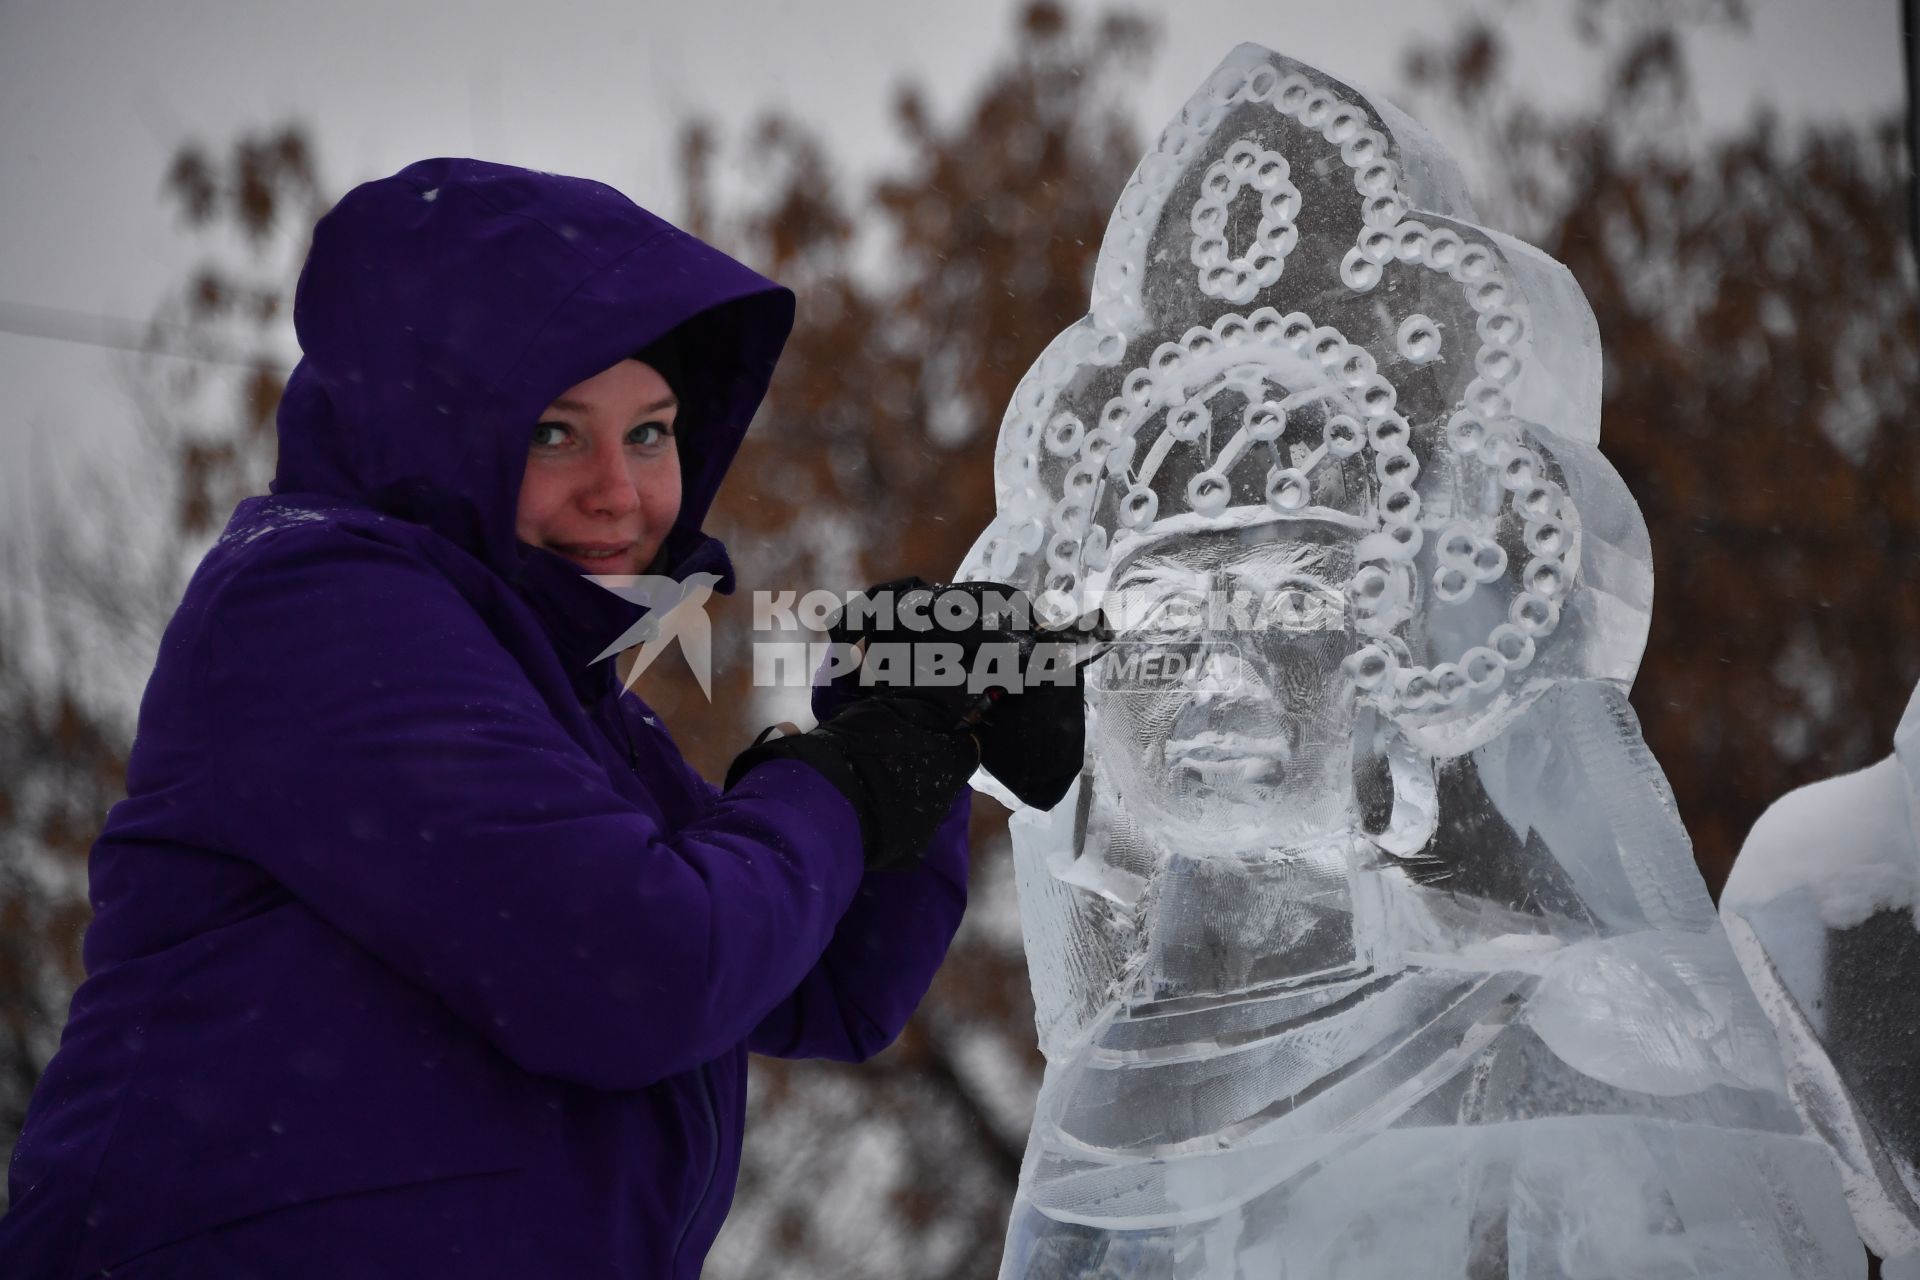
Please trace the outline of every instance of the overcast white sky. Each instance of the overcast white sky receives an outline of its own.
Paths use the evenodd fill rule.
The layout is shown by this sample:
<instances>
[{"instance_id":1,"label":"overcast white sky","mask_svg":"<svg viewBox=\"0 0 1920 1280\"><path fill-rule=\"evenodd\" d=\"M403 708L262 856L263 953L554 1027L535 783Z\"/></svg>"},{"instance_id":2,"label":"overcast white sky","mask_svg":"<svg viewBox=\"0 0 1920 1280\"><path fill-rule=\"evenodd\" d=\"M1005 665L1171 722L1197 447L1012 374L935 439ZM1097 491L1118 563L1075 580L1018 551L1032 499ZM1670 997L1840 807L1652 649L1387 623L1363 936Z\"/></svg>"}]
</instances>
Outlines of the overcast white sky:
<instances>
[{"instance_id":1,"label":"overcast white sky","mask_svg":"<svg viewBox=\"0 0 1920 1280\"><path fill-rule=\"evenodd\" d=\"M467 154L601 178L672 217L680 205L670 164L678 123L698 113L733 129L775 105L816 126L846 170L872 173L898 154L887 117L895 84L919 81L938 110L952 113L1011 39L1017 0L702 0L669 4L608 0L0 0L0 304L44 305L144 322L203 250L158 199L166 164L180 142L194 137L219 153L242 130L297 117L317 136L324 179L333 192L430 155ZM1903 100L1897 0L1755 0L1753 33L1704 35L1693 44L1708 125L1735 123L1764 100L1793 120L1859 117L1895 109ZM1434 0L1184 0L1156 11L1163 35L1134 100L1141 132L1150 137L1234 43L1253 39L1391 96L1400 87L1400 52L1415 38L1439 36L1455 27L1463 6ZM130 418L107 350L0 331L0 442L55 449L112 447ZM1545 99L1578 97L1590 79L1568 33L1567 0L1522 0L1511 10L1512 40L1532 62L1531 82ZM28 452L12 447L0 499L19 492Z\"/></svg>"}]
</instances>

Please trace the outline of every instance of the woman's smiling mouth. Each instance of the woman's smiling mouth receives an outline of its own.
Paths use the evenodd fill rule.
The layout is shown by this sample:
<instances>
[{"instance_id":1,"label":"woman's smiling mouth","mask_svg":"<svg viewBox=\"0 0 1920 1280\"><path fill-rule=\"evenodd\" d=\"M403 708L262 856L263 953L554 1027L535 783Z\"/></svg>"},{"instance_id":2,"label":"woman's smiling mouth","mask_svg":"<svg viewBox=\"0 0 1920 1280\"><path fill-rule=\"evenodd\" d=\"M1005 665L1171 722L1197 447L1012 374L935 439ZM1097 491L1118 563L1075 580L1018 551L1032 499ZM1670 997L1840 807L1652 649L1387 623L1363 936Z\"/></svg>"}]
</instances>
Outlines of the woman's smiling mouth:
<instances>
[{"instance_id":1,"label":"woman's smiling mouth","mask_svg":"<svg viewBox=\"0 0 1920 1280\"><path fill-rule=\"evenodd\" d=\"M623 558L630 556L635 545L633 541L598 543L549 543L549 548L577 563L594 568L610 568L621 562Z\"/></svg>"}]
</instances>

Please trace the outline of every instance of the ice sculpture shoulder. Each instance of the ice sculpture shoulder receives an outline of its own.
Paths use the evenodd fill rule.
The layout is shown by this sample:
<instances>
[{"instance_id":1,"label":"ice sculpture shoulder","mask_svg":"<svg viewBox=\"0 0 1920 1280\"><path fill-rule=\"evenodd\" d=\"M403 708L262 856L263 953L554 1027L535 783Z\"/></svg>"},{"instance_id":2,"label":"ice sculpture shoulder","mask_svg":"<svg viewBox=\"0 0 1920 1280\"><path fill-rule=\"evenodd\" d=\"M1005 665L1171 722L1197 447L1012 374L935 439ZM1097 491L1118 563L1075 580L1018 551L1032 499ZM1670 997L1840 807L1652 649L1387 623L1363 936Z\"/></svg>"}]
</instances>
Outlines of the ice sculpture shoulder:
<instances>
[{"instance_id":1,"label":"ice sculpture shoulder","mask_svg":"<svg viewBox=\"0 0 1920 1280\"><path fill-rule=\"evenodd\" d=\"M1719 907L1738 957L1776 1030L1786 1061L1792 1096L1813 1129L1831 1145L1862 1237L1884 1260L1887 1280L1920 1280L1920 823L1920 689L1916 689L1895 734L1893 755L1864 770L1801 788L1777 801L1753 827L1728 881Z\"/></svg>"},{"instance_id":2,"label":"ice sculpture shoulder","mask_svg":"<svg viewBox=\"0 0 1920 1280\"><path fill-rule=\"evenodd\" d=\"M1014 841L1027 946L1047 1066L1002 1266L1007 1277L1402 1277L1417 1256L1423 1276L1856 1275L1861 1258L1833 1172L1790 1105L1767 1027L1728 950L1662 778L1625 700L1651 608L1650 552L1638 508L1598 451L1599 351L1594 317L1567 271L1537 250L1478 225L1449 159L1403 114L1313 69L1249 44L1233 51L1160 137L1123 192L1099 254L1090 313L1051 343L1015 391L995 451L997 513L961 572L1026 587L1054 619L1104 607L1120 641L1089 673L1089 758L1074 792L1050 814L1016 814Z\"/></svg>"}]
</instances>

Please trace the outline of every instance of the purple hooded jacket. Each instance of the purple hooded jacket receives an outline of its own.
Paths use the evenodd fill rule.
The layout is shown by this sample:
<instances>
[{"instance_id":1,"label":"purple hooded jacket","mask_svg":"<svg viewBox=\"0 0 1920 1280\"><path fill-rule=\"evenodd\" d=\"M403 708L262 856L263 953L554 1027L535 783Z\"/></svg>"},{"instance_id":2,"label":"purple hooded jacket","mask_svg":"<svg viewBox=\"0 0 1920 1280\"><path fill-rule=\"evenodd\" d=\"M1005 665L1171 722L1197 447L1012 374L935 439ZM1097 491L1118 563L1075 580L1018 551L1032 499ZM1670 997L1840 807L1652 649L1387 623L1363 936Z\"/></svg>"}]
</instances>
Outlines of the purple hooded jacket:
<instances>
[{"instance_id":1,"label":"purple hooded jacket","mask_svg":"<svg viewBox=\"0 0 1920 1280\"><path fill-rule=\"evenodd\" d=\"M11 1211L0 1222L0 1276L21 1280L79 1277L695 1277L727 1211L739 1166L747 1052L860 1060L890 1043L926 990L964 908L968 796L959 797L920 870L864 874L856 811L823 777L793 760L763 763L724 795L694 774L656 718L594 656L641 614L558 555L517 542L513 520L533 423L554 396L673 330L683 338L683 508L666 544L667 573L732 575L723 548L699 529L792 325L793 296L598 183L463 159L432 159L352 190L316 227L294 312L303 352L279 412L280 467L270 496L245 499L197 571L167 631L143 703L126 786L91 854L86 970L59 1047L35 1093L10 1170Z\"/></svg>"}]
</instances>

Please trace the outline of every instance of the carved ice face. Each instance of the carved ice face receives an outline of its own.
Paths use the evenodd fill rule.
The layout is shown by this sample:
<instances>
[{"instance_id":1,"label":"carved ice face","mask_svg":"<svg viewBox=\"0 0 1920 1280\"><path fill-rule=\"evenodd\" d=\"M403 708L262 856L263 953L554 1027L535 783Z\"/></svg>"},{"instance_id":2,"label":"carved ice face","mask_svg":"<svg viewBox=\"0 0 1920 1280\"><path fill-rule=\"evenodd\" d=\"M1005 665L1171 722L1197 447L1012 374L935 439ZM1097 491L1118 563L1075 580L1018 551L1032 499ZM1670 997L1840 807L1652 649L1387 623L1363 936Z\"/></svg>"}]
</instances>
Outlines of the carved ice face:
<instances>
[{"instance_id":1,"label":"carved ice face","mask_svg":"<svg viewBox=\"0 0 1920 1280\"><path fill-rule=\"evenodd\" d=\"M1280 521L1254 528L1177 535L1152 542L1117 566L1106 600L1121 641L1091 681L1091 757L1134 819L1187 851L1244 852L1310 843L1352 825L1351 745L1356 703L1341 664L1360 644L1344 589L1354 570L1355 533L1320 523ZM1198 678L1173 686L1126 675L1126 661L1149 655L1163 659L1150 670L1184 665Z\"/></svg>"}]
</instances>

